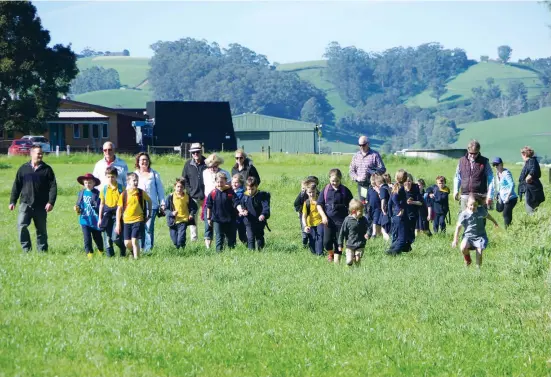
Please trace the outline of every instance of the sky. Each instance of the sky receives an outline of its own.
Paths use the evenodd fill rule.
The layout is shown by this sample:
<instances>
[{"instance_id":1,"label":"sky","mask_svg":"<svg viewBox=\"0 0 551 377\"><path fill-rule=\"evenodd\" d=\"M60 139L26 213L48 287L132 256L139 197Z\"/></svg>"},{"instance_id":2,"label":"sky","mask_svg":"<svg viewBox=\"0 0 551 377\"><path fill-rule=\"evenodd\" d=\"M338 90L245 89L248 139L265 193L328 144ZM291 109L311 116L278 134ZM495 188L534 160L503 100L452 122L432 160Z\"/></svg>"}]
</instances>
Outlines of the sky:
<instances>
[{"instance_id":1,"label":"sky","mask_svg":"<svg viewBox=\"0 0 551 377\"><path fill-rule=\"evenodd\" d=\"M380 52L396 46L415 46L429 42L438 42L447 48L463 48L472 60L484 55L496 58L498 45L509 45L513 48L512 61L527 57L538 58L551 56L551 13L540 3L533 1L358 1L353 2L337 1L307 1L203 1L199 2L185 1L44 1L34 2L44 28L50 31L52 43L72 44L73 50L78 53L87 46L98 51L121 51L127 48L134 57L151 57L153 53L149 46L158 41L172 41L188 37L216 42L223 48L231 43L238 43L268 57L271 62L286 63L321 59L329 42L336 41L342 46L355 46L369 52Z\"/></svg>"}]
</instances>

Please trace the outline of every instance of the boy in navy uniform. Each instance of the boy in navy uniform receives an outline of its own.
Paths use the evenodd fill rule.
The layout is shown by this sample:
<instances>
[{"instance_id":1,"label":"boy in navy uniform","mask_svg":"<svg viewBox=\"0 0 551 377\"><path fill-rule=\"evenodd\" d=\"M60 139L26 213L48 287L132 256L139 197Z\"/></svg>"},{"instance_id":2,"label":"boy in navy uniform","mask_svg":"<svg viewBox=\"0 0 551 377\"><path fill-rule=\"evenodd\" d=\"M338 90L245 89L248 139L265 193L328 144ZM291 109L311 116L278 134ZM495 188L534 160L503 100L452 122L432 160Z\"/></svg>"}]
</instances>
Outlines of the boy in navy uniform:
<instances>
[{"instance_id":1,"label":"boy in navy uniform","mask_svg":"<svg viewBox=\"0 0 551 377\"><path fill-rule=\"evenodd\" d=\"M206 216L209 226L213 226L216 239L216 251L220 253L223 249L225 239L227 239L228 247L234 249L236 242L236 219L237 215L236 210L238 204L237 197L231 187L227 183L227 178L224 172L218 172L215 177L216 181L216 188L208 195L206 205Z\"/></svg>"},{"instance_id":2,"label":"boy in navy uniform","mask_svg":"<svg viewBox=\"0 0 551 377\"><path fill-rule=\"evenodd\" d=\"M267 225L266 221L270 216L270 200L269 193L258 190L258 183L256 177L251 176L247 178L246 186L247 190L242 197L240 203L237 208L241 216L243 216L246 229L248 248L251 250L255 250L256 246L260 251L265 246L264 229Z\"/></svg>"}]
</instances>

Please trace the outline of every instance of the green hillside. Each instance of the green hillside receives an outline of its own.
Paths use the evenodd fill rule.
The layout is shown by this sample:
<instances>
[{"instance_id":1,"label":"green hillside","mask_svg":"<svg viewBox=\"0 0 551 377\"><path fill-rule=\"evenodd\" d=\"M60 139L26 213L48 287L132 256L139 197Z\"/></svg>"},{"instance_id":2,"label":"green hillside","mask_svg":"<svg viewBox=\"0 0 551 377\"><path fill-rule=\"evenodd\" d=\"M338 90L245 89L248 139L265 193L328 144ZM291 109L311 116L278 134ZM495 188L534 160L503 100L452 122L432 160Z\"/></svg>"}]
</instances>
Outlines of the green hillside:
<instances>
[{"instance_id":1,"label":"green hillside","mask_svg":"<svg viewBox=\"0 0 551 377\"><path fill-rule=\"evenodd\" d=\"M470 139L476 139L480 141L483 154L488 157L499 156L507 161L514 162L521 160L519 150L526 145L530 145L536 152L540 156L551 156L551 108L545 108L538 110L507 118L494 119L486 121L461 125L462 129L459 135L459 139L455 146L465 148Z\"/></svg>"},{"instance_id":2,"label":"green hillside","mask_svg":"<svg viewBox=\"0 0 551 377\"><path fill-rule=\"evenodd\" d=\"M102 67L107 69L112 68L118 71L119 73L121 84L132 88L136 87L146 80L149 67L149 58L138 57L108 56L100 56L96 57L82 58L77 60L78 69L82 70L96 66Z\"/></svg>"},{"instance_id":3,"label":"green hillside","mask_svg":"<svg viewBox=\"0 0 551 377\"><path fill-rule=\"evenodd\" d=\"M343 116L349 111L354 110L339 95L332 83L330 83L324 75L328 61L322 60L319 61L312 61L284 64L278 65L277 69L283 71L295 72L300 78L310 82L316 87L324 91L326 94L328 102L333 106L334 110L335 118L338 119Z\"/></svg>"},{"instance_id":4,"label":"green hillside","mask_svg":"<svg viewBox=\"0 0 551 377\"><path fill-rule=\"evenodd\" d=\"M491 62L479 63L470 67L467 71L459 75L447 83L447 92L439 102L443 103L467 99L472 97L472 88L481 86L486 87L485 80L489 77L494 78L496 83L500 86L502 90L507 90L508 83L512 81L522 81L528 90L528 97L531 98L539 95L544 86L536 72L529 69L524 69L517 66L507 65ZM407 105L417 105L421 107L430 107L438 105L436 100L429 95L430 91L427 90L412 98L407 101Z\"/></svg>"},{"instance_id":5,"label":"green hillside","mask_svg":"<svg viewBox=\"0 0 551 377\"><path fill-rule=\"evenodd\" d=\"M146 102L152 100L152 93L147 90L119 89L121 90L114 89L112 90L107 90L97 91L80 94L74 97L75 101L79 101L97 105L115 108L145 108Z\"/></svg>"}]
</instances>

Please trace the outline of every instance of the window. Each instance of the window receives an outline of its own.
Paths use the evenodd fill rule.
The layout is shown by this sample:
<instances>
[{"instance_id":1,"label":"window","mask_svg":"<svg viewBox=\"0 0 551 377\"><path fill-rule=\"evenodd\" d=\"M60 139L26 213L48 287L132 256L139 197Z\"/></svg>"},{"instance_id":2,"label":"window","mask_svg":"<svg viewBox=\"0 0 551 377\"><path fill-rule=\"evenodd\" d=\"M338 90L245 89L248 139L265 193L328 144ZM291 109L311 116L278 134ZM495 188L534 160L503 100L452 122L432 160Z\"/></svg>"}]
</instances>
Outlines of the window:
<instances>
[{"instance_id":1,"label":"window","mask_svg":"<svg viewBox=\"0 0 551 377\"><path fill-rule=\"evenodd\" d=\"M93 124L92 127L92 138L94 139L98 139L99 137L99 125L97 124Z\"/></svg>"},{"instance_id":2,"label":"window","mask_svg":"<svg viewBox=\"0 0 551 377\"><path fill-rule=\"evenodd\" d=\"M82 138L84 139L88 139L89 137L89 125L87 124L83 124L82 127Z\"/></svg>"},{"instance_id":3,"label":"window","mask_svg":"<svg viewBox=\"0 0 551 377\"><path fill-rule=\"evenodd\" d=\"M108 138L109 136L109 132L108 134L109 129L108 128L108 124L106 123L105 122L102 126L102 138Z\"/></svg>"},{"instance_id":4,"label":"window","mask_svg":"<svg viewBox=\"0 0 551 377\"><path fill-rule=\"evenodd\" d=\"M80 124L73 124L73 139L79 139L81 135L80 132Z\"/></svg>"}]
</instances>

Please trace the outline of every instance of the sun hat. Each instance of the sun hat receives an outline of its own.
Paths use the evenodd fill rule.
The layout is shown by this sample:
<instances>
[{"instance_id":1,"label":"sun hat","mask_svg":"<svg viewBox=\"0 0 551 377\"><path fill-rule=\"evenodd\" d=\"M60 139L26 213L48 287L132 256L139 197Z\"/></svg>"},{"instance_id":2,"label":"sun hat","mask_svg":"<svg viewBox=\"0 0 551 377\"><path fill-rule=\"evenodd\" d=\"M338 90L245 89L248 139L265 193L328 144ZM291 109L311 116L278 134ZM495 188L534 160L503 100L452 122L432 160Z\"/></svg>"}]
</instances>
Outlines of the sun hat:
<instances>
[{"instance_id":1,"label":"sun hat","mask_svg":"<svg viewBox=\"0 0 551 377\"><path fill-rule=\"evenodd\" d=\"M202 147L200 143L192 143L189 150L191 152L202 151Z\"/></svg>"},{"instance_id":2,"label":"sun hat","mask_svg":"<svg viewBox=\"0 0 551 377\"><path fill-rule=\"evenodd\" d=\"M77 182L82 185L84 184L84 180L94 180L94 187L100 185L101 181L92 174L90 173L86 173L86 174L77 178Z\"/></svg>"}]
</instances>

